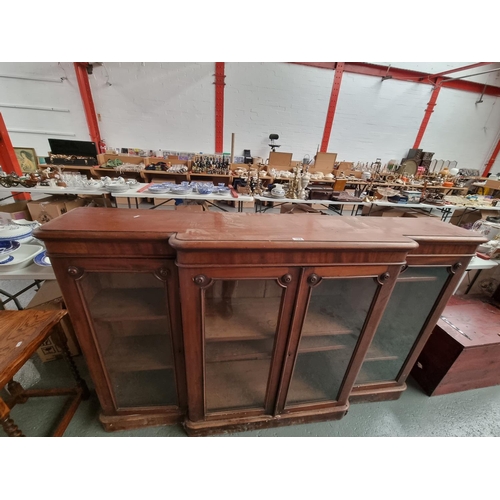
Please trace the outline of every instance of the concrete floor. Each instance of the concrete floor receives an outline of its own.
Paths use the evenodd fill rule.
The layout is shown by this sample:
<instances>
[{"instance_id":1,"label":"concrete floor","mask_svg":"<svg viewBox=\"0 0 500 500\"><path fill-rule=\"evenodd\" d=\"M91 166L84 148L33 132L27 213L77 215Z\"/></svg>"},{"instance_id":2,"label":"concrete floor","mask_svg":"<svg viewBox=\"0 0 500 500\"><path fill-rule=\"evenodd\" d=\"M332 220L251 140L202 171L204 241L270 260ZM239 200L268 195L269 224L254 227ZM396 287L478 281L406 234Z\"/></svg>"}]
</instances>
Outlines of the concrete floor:
<instances>
[{"instance_id":1,"label":"concrete floor","mask_svg":"<svg viewBox=\"0 0 500 500\"><path fill-rule=\"evenodd\" d=\"M408 388L398 401L358 404L352 405L348 414L342 420L329 422L277 428L231 434L235 436L291 437L312 436L326 437L413 436L500 436L500 386L435 397L427 397L411 377L408 381ZM160 427L110 433L104 432L98 420L99 404L93 389L91 399L81 404L67 430L65 436L79 437L90 436L122 437L127 436L141 436L176 437L187 436L180 425ZM51 432L64 405L65 398L40 398L31 400L14 408L11 414L16 423L27 436L45 436ZM32 387L53 387L71 385L73 380L63 360L43 363L34 355L31 362L41 375L41 381ZM500 270L485 271L470 293L482 293L481 283L493 278L500 279ZM23 288L29 283L25 281L0 281L0 288L13 292ZM92 383L81 355L74 358L91 389ZM36 291L31 290L22 296L21 303L25 307ZM466 279L457 293L461 293L467 284ZM14 304L8 303L6 309L15 309ZM0 437L6 437L1 430Z\"/></svg>"},{"instance_id":2,"label":"concrete floor","mask_svg":"<svg viewBox=\"0 0 500 500\"><path fill-rule=\"evenodd\" d=\"M427 397L411 378L407 390L398 401L358 404L352 405L348 413L342 420L237 433L230 435L245 437L259 436L266 437L323 437L424 436L428 437L449 436L500 436L500 386L435 397ZM154 437L178 437L186 435L180 425L107 433L103 430L98 420L99 404L94 392L89 400L81 404L64 436L81 437L123 437L127 436ZM63 407L65 398L45 398L29 400L26 404L16 406L10 415L27 436L45 436L51 432ZM33 362L41 375L41 381L34 387L48 387L70 385L72 381L64 361L60 360L43 364L34 356ZM77 360L85 379L90 383L82 357L78 355Z\"/></svg>"}]
</instances>

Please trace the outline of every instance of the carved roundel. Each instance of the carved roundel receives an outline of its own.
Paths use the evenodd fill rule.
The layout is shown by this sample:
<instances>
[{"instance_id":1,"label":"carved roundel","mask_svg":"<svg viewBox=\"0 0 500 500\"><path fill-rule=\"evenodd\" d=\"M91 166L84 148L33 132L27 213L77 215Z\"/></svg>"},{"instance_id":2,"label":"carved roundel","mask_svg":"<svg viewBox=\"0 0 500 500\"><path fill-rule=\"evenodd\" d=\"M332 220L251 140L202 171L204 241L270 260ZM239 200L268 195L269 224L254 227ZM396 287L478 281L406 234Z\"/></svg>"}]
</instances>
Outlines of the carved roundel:
<instances>
[{"instance_id":1,"label":"carved roundel","mask_svg":"<svg viewBox=\"0 0 500 500\"><path fill-rule=\"evenodd\" d=\"M160 268L155 271L155 275L158 279L162 280L166 280L167 279L169 275L169 271L167 268L163 267Z\"/></svg>"},{"instance_id":2,"label":"carved roundel","mask_svg":"<svg viewBox=\"0 0 500 500\"><path fill-rule=\"evenodd\" d=\"M76 280L81 278L83 276L84 272L84 270L75 266L69 266L67 270L67 272L72 278L76 279Z\"/></svg>"},{"instance_id":3,"label":"carved roundel","mask_svg":"<svg viewBox=\"0 0 500 500\"><path fill-rule=\"evenodd\" d=\"M198 275L193 278L194 283L199 286L202 287L206 286L209 282L209 278L208 280L207 276L203 275L199 274L201 275Z\"/></svg>"},{"instance_id":4,"label":"carved roundel","mask_svg":"<svg viewBox=\"0 0 500 500\"><path fill-rule=\"evenodd\" d=\"M383 285L384 284L388 281L390 277L390 273L388 272L386 272L380 275L379 276L377 280L379 283Z\"/></svg>"},{"instance_id":5,"label":"carved roundel","mask_svg":"<svg viewBox=\"0 0 500 500\"><path fill-rule=\"evenodd\" d=\"M315 285L319 283L320 279L320 278L317 274L313 273L308 277L307 281L309 285Z\"/></svg>"}]
</instances>

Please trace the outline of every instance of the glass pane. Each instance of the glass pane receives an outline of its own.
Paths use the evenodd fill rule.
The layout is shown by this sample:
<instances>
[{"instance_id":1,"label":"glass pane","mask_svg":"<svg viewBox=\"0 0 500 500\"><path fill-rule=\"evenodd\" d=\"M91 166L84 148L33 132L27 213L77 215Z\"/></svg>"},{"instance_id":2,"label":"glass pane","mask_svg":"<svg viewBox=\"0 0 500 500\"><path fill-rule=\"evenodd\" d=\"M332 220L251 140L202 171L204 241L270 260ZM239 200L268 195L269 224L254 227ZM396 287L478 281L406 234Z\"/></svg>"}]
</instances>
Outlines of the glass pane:
<instances>
[{"instance_id":1,"label":"glass pane","mask_svg":"<svg viewBox=\"0 0 500 500\"><path fill-rule=\"evenodd\" d=\"M79 281L93 324L95 333L115 398L117 406L121 408L141 406L165 406L178 404L176 388L169 316L165 284L150 273L88 273Z\"/></svg>"},{"instance_id":2,"label":"glass pane","mask_svg":"<svg viewBox=\"0 0 500 500\"><path fill-rule=\"evenodd\" d=\"M206 408L208 412L245 408L260 408L264 407L267 384L281 304L281 299L284 289L274 280L231 280L217 281L205 291L205 390Z\"/></svg>"},{"instance_id":3,"label":"glass pane","mask_svg":"<svg viewBox=\"0 0 500 500\"><path fill-rule=\"evenodd\" d=\"M418 336L449 275L446 267L410 267L400 275L361 369L356 381L355 385L381 381L394 381Z\"/></svg>"},{"instance_id":4,"label":"glass pane","mask_svg":"<svg viewBox=\"0 0 500 500\"><path fill-rule=\"evenodd\" d=\"M310 301L302 331L297 358L287 398L287 405L292 404L330 400L336 400L349 363L378 285L373 278L351 278L347 279L324 279L312 290Z\"/></svg>"}]
</instances>

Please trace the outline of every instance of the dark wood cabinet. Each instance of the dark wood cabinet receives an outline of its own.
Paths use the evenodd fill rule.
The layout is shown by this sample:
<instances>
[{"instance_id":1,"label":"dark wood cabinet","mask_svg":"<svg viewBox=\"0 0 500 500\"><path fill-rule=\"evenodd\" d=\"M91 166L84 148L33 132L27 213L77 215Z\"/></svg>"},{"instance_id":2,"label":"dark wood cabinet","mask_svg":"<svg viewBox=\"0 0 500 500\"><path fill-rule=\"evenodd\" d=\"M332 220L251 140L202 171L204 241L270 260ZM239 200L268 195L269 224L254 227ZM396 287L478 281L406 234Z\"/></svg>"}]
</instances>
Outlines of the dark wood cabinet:
<instances>
[{"instance_id":1,"label":"dark wood cabinet","mask_svg":"<svg viewBox=\"0 0 500 500\"><path fill-rule=\"evenodd\" d=\"M405 387L404 381L481 238L461 229L435 221L396 221L373 218L276 215L157 212L85 208L72 211L38 229L37 237L44 240L82 347L102 407L101 422L109 430L183 422L189 435L205 435L221 432L340 418L347 412L350 400L390 399L398 396Z\"/></svg>"},{"instance_id":2,"label":"dark wood cabinet","mask_svg":"<svg viewBox=\"0 0 500 500\"><path fill-rule=\"evenodd\" d=\"M407 254L406 263L398 278L393 292L373 340L370 351L384 353L376 362L367 356L350 395L350 402L378 401L398 399L406 388L406 380L448 301L451 297L477 248L477 239L474 234L469 232L462 236L457 232L455 227L449 224L437 224L431 220L428 225L408 226L404 221L395 219L391 229L400 231L418 243L418 247ZM384 223L380 223L380 228L384 228Z\"/></svg>"}]
</instances>

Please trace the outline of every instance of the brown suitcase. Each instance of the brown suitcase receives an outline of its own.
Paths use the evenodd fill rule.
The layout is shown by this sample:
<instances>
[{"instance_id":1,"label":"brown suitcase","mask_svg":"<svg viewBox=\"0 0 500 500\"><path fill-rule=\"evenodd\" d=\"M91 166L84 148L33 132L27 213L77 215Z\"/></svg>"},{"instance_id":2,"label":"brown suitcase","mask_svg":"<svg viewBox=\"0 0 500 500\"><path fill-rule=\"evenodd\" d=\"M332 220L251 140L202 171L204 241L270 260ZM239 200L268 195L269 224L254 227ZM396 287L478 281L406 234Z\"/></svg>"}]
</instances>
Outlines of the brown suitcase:
<instances>
[{"instance_id":1,"label":"brown suitcase","mask_svg":"<svg viewBox=\"0 0 500 500\"><path fill-rule=\"evenodd\" d=\"M330 200L332 196L333 192L332 187L326 186L312 186L308 188L309 192L309 199L316 200Z\"/></svg>"}]
</instances>

